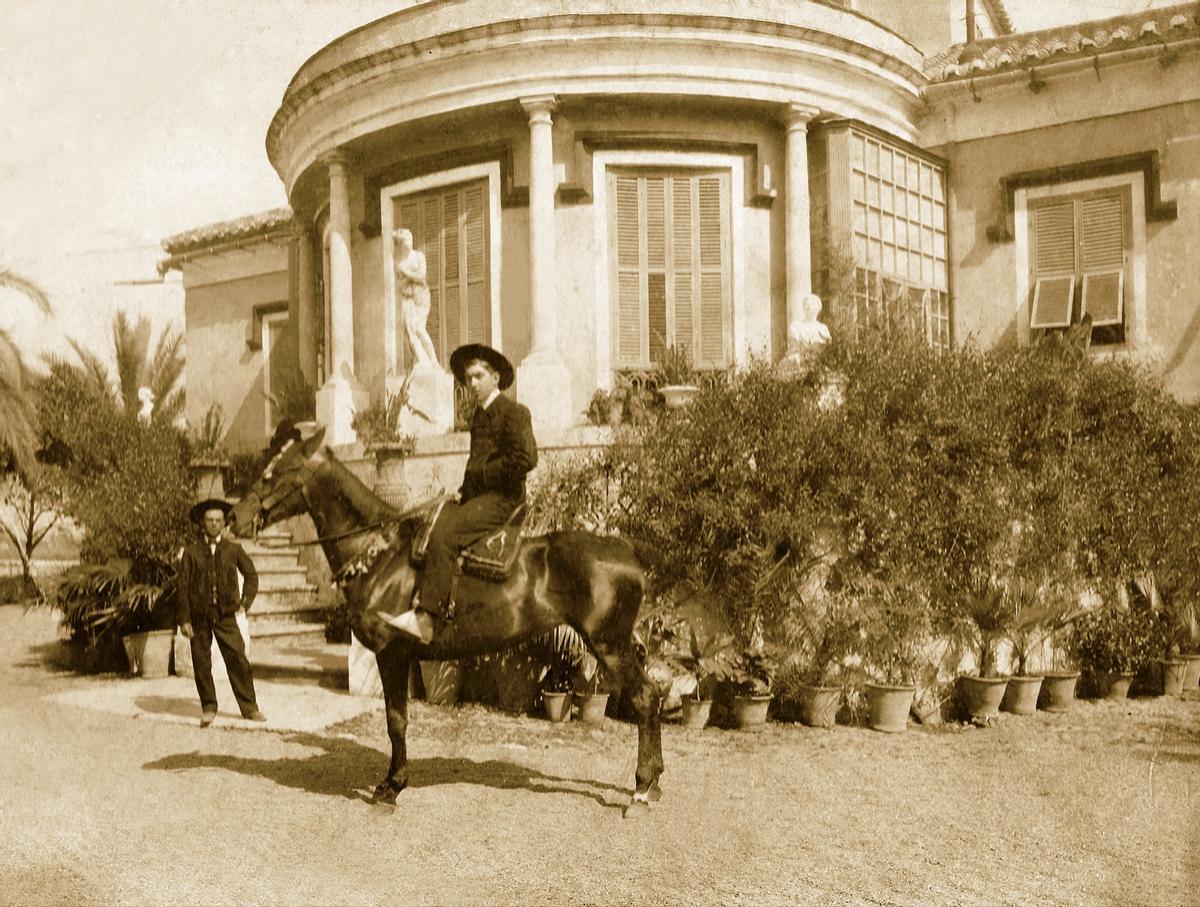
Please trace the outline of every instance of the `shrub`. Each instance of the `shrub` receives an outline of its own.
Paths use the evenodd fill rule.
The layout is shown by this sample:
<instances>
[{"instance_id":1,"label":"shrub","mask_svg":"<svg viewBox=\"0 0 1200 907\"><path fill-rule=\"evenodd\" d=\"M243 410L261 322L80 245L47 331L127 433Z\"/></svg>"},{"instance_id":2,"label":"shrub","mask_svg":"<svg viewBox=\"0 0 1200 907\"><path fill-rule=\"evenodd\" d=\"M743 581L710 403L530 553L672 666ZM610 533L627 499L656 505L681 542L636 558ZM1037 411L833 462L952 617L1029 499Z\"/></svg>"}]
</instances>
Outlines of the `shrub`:
<instances>
[{"instance_id":1,"label":"shrub","mask_svg":"<svg viewBox=\"0 0 1200 907\"><path fill-rule=\"evenodd\" d=\"M1082 667L1094 672L1134 673L1146 667L1154 660L1162 656L1164 648L1164 629L1156 614L1147 607L1139 606L1122 607L1115 604L1097 609L1081 617L1076 621L1071 638L1072 653Z\"/></svg>"}]
</instances>

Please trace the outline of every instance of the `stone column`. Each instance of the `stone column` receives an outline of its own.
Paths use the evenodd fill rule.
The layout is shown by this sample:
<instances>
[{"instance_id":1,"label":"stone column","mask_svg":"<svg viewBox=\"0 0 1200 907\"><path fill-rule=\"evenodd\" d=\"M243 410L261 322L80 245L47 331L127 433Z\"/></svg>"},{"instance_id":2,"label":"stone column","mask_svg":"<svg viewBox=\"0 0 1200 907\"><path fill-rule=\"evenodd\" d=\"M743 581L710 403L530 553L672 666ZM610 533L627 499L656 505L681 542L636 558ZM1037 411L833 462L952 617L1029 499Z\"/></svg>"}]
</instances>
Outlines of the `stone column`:
<instances>
[{"instance_id":1,"label":"stone column","mask_svg":"<svg viewBox=\"0 0 1200 907\"><path fill-rule=\"evenodd\" d=\"M535 425L546 427L562 427L571 424L571 376L557 346L557 295L555 216L556 179L553 156L552 120L551 114L555 106L554 95L521 98L521 105L529 115L530 133L529 211L530 273L530 311L533 348L517 369L517 389L519 400L529 407Z\"/></svg>"},{"instance_id":2,"label":"stone column","mask_svg":"<svg viewBox=\"0 0 1200 907\"><path fill-rule=\"evenodd\" d=\"M304 230L298 238L298 301L296 327L297 335L298 370L310 387L315 387L317 374L316 347L317 325L322 315L317 289L314 256L314 236L312 230Z\"/></svg>"},{"instance_id":3,"label":"stone column","mask_svg":"<svg viewBox=\"0 0 1200 907\"><path fill-rule=\"evenodd\" d=\"M335 446L355 443L356 437L351 422L354 410L367 404L367 394L354 378L354 320L352 286L352 231L349 198L349 175L351 159L343 153L333 152L325 158L329 176L329 221L330 231L329 272L326 276L330 301L330 335L327 339L329 353L330 371L323 386L317 393L317 419L326 429L326 442Z\"/></svg>"},{"instance_id":4,"label":"stone column","mask_svg":"<svg viewBox=\"0 0 1200 907\"><path fill-rule=\"evenodd\" d=\"M786 197L785 228L787 325L804 318L802 301L812 290L811 223L810 218L809 173L807 143L808 125L820 112L815 108L800 104L788 104L784 114L786 136L785 161Z\"/></svg>"}]
</instances>

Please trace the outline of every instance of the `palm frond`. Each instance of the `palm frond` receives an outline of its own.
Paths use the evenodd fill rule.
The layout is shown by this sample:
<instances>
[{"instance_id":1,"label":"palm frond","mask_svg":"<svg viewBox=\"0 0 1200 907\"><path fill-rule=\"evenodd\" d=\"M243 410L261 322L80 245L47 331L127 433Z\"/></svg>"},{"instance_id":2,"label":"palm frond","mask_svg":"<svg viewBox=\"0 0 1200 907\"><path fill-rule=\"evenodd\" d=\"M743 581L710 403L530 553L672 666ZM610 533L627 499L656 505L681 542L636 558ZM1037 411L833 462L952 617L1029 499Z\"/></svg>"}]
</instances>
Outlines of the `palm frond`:
<instances>
[{"instance_id":1,"label":"palm frond","mask_svg":"<svg viewBox=\"0 0 1200 907\"><path fill-rule=\"evenodd\" d=\"M12 289L20 293L34 303L43 314L49 316L53 314L53 309L47 293L42 287L30 279L17 274L8 269L0 268L0 288Z\"/></svg>"},{"instance_id":2,"label":"palm frond","mask_svg":"<svg viewBox=\"0 0 1200 907\"><path fill-rule=\"evenodd\" d=\"M114 317L113 328L113 339L118 391L126 412L135 412L138 407L138 390L143 384L144 374L146 370L151 328L149 318L141 315L135 323L131 323L124 310L119 310Z\"/></svg>"},{"instance_id":3,"label":"palm frond","mask_svg":"<svg viewBox=\"0 0 1200 907\"><path fill-rule=\"evenodd\" d=\"M30 387L30 375L19 350L6 332L0 330L0 450L8 449L17 468L23 475L33 467L35 449L38 437L38 426L37 413L31 400Z\"/></svg>"},{"instance_id":4,"label":"palm frond","mask_svg":"<svg viewBox=\"0 0 1200 907\"><path fill-rule=\"evenodd\" d=\"M148 385L152 391L157 402L154 413L156 419L173 421L182 409L184 401L183 390L178 387L184 370L183 337L179 332L165 328L160 335L153 357L148 365Z\"/></svg>"},{"instance_id":5,"label":"palm frond","mask_svg":"<svg viewBox=\"0 0 1200 907\"><path fill-rule=\"evenodd\" d=\"M80 370L91 387L102 396L112 399L113 390L107 367L101 358L77 341L72 339L70 343L80 361Z\"/></svg>"}]
</instances>

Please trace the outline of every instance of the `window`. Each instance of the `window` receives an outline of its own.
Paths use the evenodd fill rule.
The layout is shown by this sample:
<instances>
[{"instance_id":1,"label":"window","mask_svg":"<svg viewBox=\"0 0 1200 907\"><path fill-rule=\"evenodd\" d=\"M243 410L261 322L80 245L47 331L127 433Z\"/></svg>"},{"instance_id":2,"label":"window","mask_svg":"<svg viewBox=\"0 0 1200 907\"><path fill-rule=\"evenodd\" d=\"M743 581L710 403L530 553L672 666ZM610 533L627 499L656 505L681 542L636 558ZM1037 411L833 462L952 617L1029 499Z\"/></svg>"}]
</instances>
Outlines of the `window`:
<instances>
[{"instance_id":1,"label":"window","mask_svg":"<svg viewBox=\"0 0 1200 907\"><path fill-rule=\"evenodd\" d=\"M393 229L406 228L412 232L414 247L425 254L431 309L426 326L442 365L448 367L450 353L460 345L474 342L491 343L491 299L488 245L488 189L486 179L394 198ZM404 349L407 342L402 316L396 312L396 349Z\"/></svg>"},{"instance_id":2,"label":"window","mask_svg":"<svg viewBox=\"0 0 1200 907\"><path fill-rule=\"evenodd\" d=\"M666 170L662 171L608 170L610 274L613 319L613 363L621 370L650 369L660 362L668 345L689 348L696 368L719 369L729 366L733 360L732 321L731 234L729 202L729 171Z\"/></svg>"},{"instance_id":3,"label":"window","mask_svg":"<svg viewBox=\"0 0 1200 907\"><path fill-rule=\"evenodd\" d=\"M855 316L856 323L892 325L903 320L924 334L932 345L948 348L951 342L948 283L945 173L940 166L874 136L852 129L849 135L853 255L856 267Z\"/></svg>"},{"instance_id":4,"label":"window","mask_svg":"<svg viewBox=\"0 0 1200 907\"><path fill-rule=\"evenodd\" d=\"M1093 344L1119 344L1125 342L1125 299L1127 256L1130 245L1128 193L1120 189L1046 198L1029 203L1030 297L1029 323L1032 331L1062 330L1091 315Z\"/></svg>"},{"instance_id":5,"label":"window","mask_svg":"<svg viewBox=\"0 0 1200 907\"><path fill-rule=\"evenodd\" d=\"M284 311L264 313L261 322L261 345L263 360L263 391L267 398L265 407L266 429L269 436L282 416L275 401L284 383L296 370L295 350L286 337L288 326L288 312Z\"/></svg>"}]
</instances>

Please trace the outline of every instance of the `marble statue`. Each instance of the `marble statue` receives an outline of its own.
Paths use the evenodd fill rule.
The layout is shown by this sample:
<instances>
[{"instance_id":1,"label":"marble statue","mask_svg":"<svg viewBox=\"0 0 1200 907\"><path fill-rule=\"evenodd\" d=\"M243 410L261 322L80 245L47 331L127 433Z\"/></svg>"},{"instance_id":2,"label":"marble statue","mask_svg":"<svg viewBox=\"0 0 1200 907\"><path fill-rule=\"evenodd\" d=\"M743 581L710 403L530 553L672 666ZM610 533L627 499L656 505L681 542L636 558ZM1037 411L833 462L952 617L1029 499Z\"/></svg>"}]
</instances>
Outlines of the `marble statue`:
<instances>
[{"instance_id":1,"label":"marble statue","mask_svg":"<svg viewBox=\"0 0 1200 907\"><path fill-rule=\"evenodd\" d=\"M437 369L437 354L432 340L427 331L426 324L431 306L431 299L427 281L427 267L424 253L413 248L413 238L410 230L402 228L393 231L395 286L407 336L415 358L414 368Z\"/></svg>"},{"instance_id":2,"label":"marble statue","mask_svg":"<svg viewBox=\"0 0 1200 907\"><path fill-rule=\"evenodd\" d=\"M806 370L812 357L822 346L830 341L831 337L828 327L817 319L823 304L816 294L807 294L800 302L800 312L789 312L789 319L787 329L787 351L780 363L780 370L784 372L797 372Z\"/></svg>"},{"instance_id":3,"label":"marble statue","mask_svg":"<svg viewBox=\"0 0 1200 907\"><path fill-rule=\"evenodd\" d=\"M137 420L142 424L149 424L152 418L155 401L155 396L151 388L143 386L139 388L137 395L142 407L137 414Z\"/></svg>"}]
</instances>

